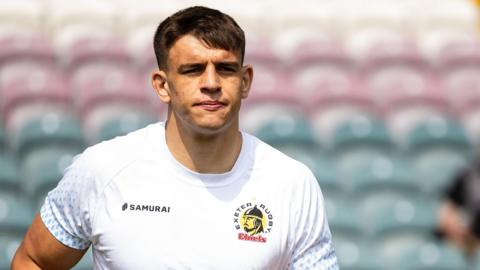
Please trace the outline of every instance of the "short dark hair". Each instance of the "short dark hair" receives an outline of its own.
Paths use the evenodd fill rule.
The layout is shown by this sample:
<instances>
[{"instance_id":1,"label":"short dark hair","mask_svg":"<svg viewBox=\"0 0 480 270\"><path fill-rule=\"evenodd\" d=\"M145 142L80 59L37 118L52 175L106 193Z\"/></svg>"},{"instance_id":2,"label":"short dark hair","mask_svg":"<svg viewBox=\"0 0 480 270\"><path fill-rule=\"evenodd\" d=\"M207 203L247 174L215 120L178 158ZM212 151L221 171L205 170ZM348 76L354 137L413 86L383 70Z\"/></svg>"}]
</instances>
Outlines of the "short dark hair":
<instances>
[{"instance_id":1,"label":"short dark hair","mask_svg":"<svg viewBox=\"0 0 480 270\"><path fill-rule=\"evenodd\" d=\"M194 6L178 11L160 23L155 34L153 44L158 66L161 70L167 67L168 53L169 50L179 38L185 35L190 34L203 41L209 46L213 48L218 48L233 52L239 52L243 64L245 49L245 36L243 31L234 20L232 17L217 10L200 6Z\"/></svg>"}]
</instances>

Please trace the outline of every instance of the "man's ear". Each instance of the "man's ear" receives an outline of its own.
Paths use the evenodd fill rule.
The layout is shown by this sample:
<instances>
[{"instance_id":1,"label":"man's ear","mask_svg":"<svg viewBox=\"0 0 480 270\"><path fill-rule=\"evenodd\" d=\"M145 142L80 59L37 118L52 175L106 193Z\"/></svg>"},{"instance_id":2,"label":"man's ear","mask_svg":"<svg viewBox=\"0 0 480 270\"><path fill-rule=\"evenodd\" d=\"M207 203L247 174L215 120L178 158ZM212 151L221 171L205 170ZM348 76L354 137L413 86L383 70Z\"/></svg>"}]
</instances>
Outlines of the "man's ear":
<instances>
[{"instance_id":1,"label":"man's ear","mask_svg":"<svg viewBox=\"0 0 480 270\"><path fill-rule=\"evenodd\" d=\"M167 76L165 72L161 70L157 70L152 73L152 86L157 94L161 101L167 104L171 103L170 102L170 91L169 86L167 82Z\"/></svg>"},{"instance_id":2,"label":"man's ear","mask_svg":"<svg viewBox=\"0 0 480 270\"><path fill-rule=\"evenodd\" d=\"M241 95L242 99L244 99L248 97L252 82L253 78L253 69L251 65L246 65L243 67L242 68Z\"/></svg>"}]
</instances>

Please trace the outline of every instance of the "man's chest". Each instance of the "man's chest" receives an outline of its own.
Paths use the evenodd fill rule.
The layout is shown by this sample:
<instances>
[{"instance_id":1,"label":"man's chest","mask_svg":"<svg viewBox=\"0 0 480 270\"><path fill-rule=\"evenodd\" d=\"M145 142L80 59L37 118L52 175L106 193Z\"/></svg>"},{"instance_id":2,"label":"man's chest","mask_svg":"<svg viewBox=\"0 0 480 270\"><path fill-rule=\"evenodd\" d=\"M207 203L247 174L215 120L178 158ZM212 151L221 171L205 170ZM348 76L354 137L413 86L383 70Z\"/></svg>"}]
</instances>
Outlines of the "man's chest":
<instances>
[{"instance_id":1,"label":"man's chest","mask_svg":"<svg viewBox=\"0 0 480 270\"><path fill-rule=\"evenodd\" d=\"M285 268L289 256L288 237L289 228L287 204L280 197L267 190L260 192L254 188L247 186L235 192L228 190L211 190L179 185L147 185L143 182L142 185L125 187L118 185L105 192L105 197L96 214L93 241L95 250L108 261L112 269L272 269Z\"/></svg>"}]
</instances>

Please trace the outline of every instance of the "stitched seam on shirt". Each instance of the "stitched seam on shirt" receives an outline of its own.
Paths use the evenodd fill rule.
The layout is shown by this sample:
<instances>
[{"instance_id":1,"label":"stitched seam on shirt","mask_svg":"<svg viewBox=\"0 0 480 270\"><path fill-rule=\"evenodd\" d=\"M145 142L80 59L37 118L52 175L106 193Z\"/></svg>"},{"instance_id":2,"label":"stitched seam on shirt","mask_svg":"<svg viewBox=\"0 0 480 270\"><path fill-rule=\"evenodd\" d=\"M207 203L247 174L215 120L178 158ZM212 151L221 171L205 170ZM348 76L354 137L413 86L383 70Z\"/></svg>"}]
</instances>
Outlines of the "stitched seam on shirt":
<instances>
[{"instance_id":1,"label":"stitched seam on shirt","mask_svg":"<svg viewBox=\"0 0 480 270\"><path fill-rule=\"evenodd\" d=\"M100 198L104 196L105 191L108 187L114 180L117 176L133 163L137 161L143 157L139 156L141 154L137 154L137 156L127 162L126 163L126 164L122 166L106 181L104 185L101 189L96 200L95 210L92 216L91 220L92 234L93 232L93 226L95 223L96 215L98 211L98 209L100 205ZM94 179L98 178L95 175Z\"/></svg>"}]
</instances>

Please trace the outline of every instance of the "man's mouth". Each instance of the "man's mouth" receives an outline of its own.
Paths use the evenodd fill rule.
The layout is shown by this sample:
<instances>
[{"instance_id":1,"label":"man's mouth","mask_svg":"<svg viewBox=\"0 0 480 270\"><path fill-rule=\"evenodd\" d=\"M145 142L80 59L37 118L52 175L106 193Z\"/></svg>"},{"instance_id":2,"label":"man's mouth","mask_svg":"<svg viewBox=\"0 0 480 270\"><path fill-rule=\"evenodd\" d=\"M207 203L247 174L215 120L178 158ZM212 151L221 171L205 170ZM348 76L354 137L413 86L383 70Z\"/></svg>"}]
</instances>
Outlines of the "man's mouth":
<instances>
[{"instance_id":1,"label":"man's mouth","mask_svg":"<svg viewBox=\"0 0 480 270\"><path fill-rule=\"evenodd\" d=\"M214 111L220 109L226 105L225 103L218 101L213 101L210 100L206 101L202 101L195 104L193 105L199 107L209 111Z\"/></svg>"}]
</instances>

